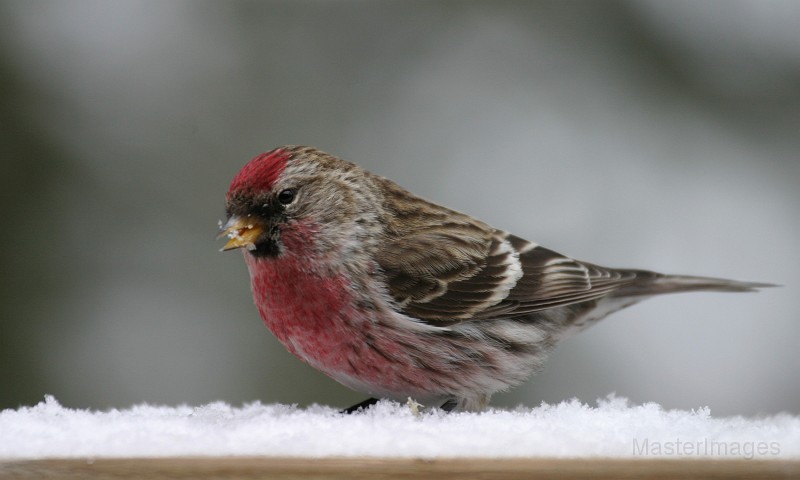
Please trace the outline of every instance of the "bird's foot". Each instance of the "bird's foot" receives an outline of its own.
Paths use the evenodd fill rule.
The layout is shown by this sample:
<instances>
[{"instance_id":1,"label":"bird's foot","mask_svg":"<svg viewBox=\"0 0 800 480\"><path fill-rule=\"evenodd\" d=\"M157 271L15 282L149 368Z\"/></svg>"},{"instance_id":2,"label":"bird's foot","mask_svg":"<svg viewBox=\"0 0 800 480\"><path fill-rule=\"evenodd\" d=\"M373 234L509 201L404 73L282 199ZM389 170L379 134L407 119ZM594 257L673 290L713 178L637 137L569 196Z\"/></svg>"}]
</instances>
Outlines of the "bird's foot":
<instances>
[{"instance_id":1,"label":"bird's foot","mask_svg":"<svg viewBox=\"0 0 800 480\"><path fill-rule=\"evenodd\" d=\"M458 400L454 398L451 398L442 404L440 407L443 411L447 412L451 412L456 408L458 404Z\"/></svg>"},{"instance_id":2,"label":"bird's foot","mask_svg":"<svg viewBox=\"0 0 800 480\"><path fill-rule=\"evenodd\" d=\"M344 409L339 412L345 414L351 414L359 410L365 410L374 405L380 400L376 398L368 398L368 399Z\"/></svg>"}]
</instances>

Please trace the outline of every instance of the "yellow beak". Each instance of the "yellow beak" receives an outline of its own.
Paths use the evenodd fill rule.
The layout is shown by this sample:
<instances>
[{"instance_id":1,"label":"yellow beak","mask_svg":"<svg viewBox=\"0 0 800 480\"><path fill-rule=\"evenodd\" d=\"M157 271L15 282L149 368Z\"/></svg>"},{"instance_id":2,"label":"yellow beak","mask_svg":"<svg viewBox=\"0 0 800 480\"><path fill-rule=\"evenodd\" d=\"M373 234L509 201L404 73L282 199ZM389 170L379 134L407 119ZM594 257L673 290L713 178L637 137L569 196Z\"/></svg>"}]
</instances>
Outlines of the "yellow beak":
<instances>
[{"instance_id":1,"label":"yellow beak","mask_svg":"<svg viewBox=\"0 0 800 480\"><path fill-rule=\"evenodd\" d=\"M265 228L261 223L250 217L241 218L233 215L224 225L221 225L221 231L217 238L227 236L229 240L220 251L226 251L241 248L245 248L250 251L257 249L255 243L258 237L263 233Z\"/></svg>"}]
</instances>

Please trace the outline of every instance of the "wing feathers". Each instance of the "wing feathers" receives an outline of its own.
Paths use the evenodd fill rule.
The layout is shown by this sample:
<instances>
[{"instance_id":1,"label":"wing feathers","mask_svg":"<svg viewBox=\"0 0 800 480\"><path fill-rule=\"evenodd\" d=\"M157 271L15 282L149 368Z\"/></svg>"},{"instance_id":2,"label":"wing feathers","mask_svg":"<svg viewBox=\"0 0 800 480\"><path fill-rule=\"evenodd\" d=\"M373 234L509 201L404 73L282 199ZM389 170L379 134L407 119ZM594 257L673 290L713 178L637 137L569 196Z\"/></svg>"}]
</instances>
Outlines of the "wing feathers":
<instances>
[{"instance_id":1,"label":"wing feathers","mask_svg":"<svg viewBox=\"0 0 800 480\"><path fill-rule=\"evenodd\" d=\"M596 299L633 282L637 275L629 271L619 271L577 261L449 210L445 212L413 210L404 210L396 218L417 219L414 228L387 227L387 237L376 257L379 266L386 278L389 292L403 313L429 323L442 326L469 320L487 319L500 316L511 317Z\"/></svg>"},{"instance_id":2,"label":"wing feathers","mask_svg":"<svg viewBox=\"0 0 800 480\"><path fill-rule=\"evenodd\" d=\"M474 270L472 275L447 283L446 290L439 295L428 298L423 301L414 301L407 303L404 307L406 313L415 317L440 324L466 320L474 317L481 312L505 299L522 275L522 270L515 252L509 243L502 236L494 235L489 242L488 253L480 267Z\"/></svg>"}]
</instances>

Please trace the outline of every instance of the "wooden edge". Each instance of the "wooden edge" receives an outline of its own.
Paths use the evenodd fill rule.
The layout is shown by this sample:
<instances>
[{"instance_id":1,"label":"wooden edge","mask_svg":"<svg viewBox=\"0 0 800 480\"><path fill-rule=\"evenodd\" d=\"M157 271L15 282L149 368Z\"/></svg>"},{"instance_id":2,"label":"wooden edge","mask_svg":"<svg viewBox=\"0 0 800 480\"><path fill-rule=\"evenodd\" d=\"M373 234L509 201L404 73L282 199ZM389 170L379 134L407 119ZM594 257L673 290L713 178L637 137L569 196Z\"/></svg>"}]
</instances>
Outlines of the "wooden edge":
<instances>
[{"instance_id":1,"label":"wooden edge","mask_svg":"<svg viewBox=\"0 0 800 480\"><path fill-rule=\"evenodd\" d=\"M445 479L494 478L502 479L531 478L564 479L568 478L619 479L643 477L664 479L677 478L723 478L746 479L800 478L800 460L690 459L565 459L544 458L498 459L450 458L444 459L344 458L230 457L178 457L174 458L148 458L54 459L0 461L0 479L23 478L79 479L130 479L137 478L160 479L216 478L246 479L263 478L303 479L430 478Z\"/></svg>"}]
</instances>

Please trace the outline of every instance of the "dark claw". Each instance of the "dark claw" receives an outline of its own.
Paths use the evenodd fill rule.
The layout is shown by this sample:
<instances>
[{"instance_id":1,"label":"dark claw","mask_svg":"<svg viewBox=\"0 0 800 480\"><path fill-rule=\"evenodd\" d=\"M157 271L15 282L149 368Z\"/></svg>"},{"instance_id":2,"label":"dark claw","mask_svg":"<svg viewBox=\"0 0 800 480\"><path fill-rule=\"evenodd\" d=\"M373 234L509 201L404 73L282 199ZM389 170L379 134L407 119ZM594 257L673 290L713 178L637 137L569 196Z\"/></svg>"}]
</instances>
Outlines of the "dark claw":
<instances>
[{"instance_id":1,"label":"dark claw","mask_svg":"<svg viewBox=\"0 0 800 480\"><path fill-rule=\"evenodd\" d=\"M458 403L456 399L449 399L441 405L441 409L447 412L451 412L457 405Z\"/></svg>"},{"instance_id":2,"label":"dark claw","mask_svg":"<svg viewBox=\"0 0 800 480\"><path fill-rule=\"evenodd\" d=\"M376 398L368 398L368 399L340 411L340 413L345 414L351 414L361 409L365 410L374 405L380 400Z\"/></svg>"}]
</instances>

